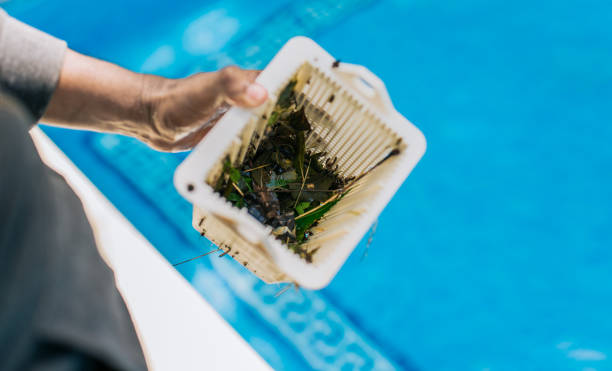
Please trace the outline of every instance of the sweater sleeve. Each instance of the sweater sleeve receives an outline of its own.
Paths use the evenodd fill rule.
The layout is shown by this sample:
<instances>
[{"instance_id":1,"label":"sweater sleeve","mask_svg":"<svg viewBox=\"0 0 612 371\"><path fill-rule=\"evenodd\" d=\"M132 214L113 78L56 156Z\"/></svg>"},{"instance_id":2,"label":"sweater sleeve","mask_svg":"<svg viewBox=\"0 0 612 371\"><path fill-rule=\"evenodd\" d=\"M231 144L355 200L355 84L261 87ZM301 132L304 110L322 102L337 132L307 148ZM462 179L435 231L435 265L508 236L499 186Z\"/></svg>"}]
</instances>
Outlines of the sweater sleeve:
<instances>
[{"instance_id":1,"label":"sweater sleeve","mask_svg":"<svg viewBox=\"0 0 612 371\"><path fill-rule=\"evenodd\" d=\"M62 41L23 23L9 16L4 10L0 9L0 88L20 101L37 121L41 118L57 85L64 57L67 47L66 42Z\"/></svg>"}]
</instances>

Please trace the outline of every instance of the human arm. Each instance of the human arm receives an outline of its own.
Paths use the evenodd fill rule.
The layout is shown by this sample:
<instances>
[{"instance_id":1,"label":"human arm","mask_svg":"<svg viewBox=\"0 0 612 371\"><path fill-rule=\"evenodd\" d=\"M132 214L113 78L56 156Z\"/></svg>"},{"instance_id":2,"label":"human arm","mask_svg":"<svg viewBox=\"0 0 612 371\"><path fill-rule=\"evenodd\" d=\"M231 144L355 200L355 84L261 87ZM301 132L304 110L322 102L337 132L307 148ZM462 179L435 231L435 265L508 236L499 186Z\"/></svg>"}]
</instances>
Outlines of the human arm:
<instances>
[{"instance_id":1,"label":"human arm","mask_svg":"<svg viewBox=\"0 0 612 371\"><path fill-rule=\"evenodd\" d=\"M133 136L160 150L175 151L189 149L200 140L229 105L251 107L263 103L268 96L264 88L253 82L258 72L231 67L214 72L198 74L181 79L168 79L157 76L135 73L113 64L79 54L66 48L66 43L32 28L12 18L0 9L0 87L22 102L36 121L42 118L45 123L74 128L118 133Z\"/></svg>"},{"instance_id":2,"label":"human arm","mask_svg":"<svg viewBox=\"0 0 612 371\"><path fill-rule=\"evenodd\" d=\"M263 103L267 97L266 89L253 82L259 72L230 67L214 72L196 74L182 79L168 79L158 76L135 73L115 65L68 50L62 66L58 84L42 119L47 123L74 128L118 133L135 137L159 150L172 151L189 149L200 140L229 105L252 107Z\"/></svg>"}]
</instances>

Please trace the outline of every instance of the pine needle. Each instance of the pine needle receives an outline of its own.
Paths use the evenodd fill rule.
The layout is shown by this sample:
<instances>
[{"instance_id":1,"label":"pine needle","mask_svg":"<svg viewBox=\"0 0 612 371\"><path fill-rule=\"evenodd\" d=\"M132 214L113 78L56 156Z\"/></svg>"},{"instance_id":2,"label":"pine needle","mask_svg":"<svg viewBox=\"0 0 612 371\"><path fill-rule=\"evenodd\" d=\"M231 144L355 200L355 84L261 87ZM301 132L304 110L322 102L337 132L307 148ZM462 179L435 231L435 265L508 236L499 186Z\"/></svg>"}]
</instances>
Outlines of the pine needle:
<instances>
[{"instance_id":1,"label":"pine needle","mask_svg":"<svg viewBox=\"0 0 612 371\"><path fill-rule=\"evenodd\" d=\"M218 249L213 250L201 255L188 259L184 261L178 262L180 263L173 264L173 266L177 266L191 261L205 256L215 252L221 250L221 248L216 248Z\"/></svg>"},{"instance_id":2,"label":"pine needle","mask_svg":"<svg viewBox=\"0 0 612 371\"><path fill-rule=\"evenodd\" d=\"M245 173L246 173L263 168L271 165L269 164L266 164L262 165L249 169L242 171Z\"/></svg>"},{"instance_id":3,"label":"pine needle","mask_svg":"<svg viewBox=\"0 0 612 371\"><path fill-rule=\"evenodd\" d=\"M236 184L232 181L231 183L232 185L240 195L244 198L244 194Z\"/></svg>"},{"instance_id":4,"label":"pine needle","mask_svg":"<svg viewBox=\"0 0 612 371\"><path fill-rule=\"evenodd\" d=\"M294 209L297 207L299 200L304 188L309 171L312 158L311 160L310 158L308 164L307 168L306 173L303 179L300 190L296 199L295 203L293 207Z\"/></svg>"}]
</instances>

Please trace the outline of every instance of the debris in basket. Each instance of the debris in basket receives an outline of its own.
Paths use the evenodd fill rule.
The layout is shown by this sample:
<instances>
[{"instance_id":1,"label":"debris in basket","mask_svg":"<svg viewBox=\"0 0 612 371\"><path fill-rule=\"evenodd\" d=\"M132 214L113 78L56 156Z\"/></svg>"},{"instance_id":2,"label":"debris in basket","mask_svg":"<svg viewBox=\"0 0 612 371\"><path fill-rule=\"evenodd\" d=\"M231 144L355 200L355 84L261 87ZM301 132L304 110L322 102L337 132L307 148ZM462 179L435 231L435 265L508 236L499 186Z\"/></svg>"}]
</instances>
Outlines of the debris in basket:
<instances>
[{"instance_id":1,"label":"debris in basket","mask_svg":"<svg viewBox=\"0 0 612 371\"><path fill-rule=\"evenodd\" d=\"M305 244L313 234L312 228L347 194L358 179L362 178L364 174L352 179L343 178L337 171L337 158L322 160L326 154L306 147L306 139L313 131L303 107L297 104L294 89L298 81L292 80L281 92L273 111L267 116L267 125L264 136L256 150L249 150L241 164L236 167L227 158L223 165L223 171L214 188L237 208L246 208L249 213L262 223L272 227L272 234L307 262L311 262L319 247L309 247Z\"/></svg>"},{"instance_id":2,"label":"debris in basket","mask_svg":"<svg viewBox=\"0 0 612 371\"><path fill-rule=\"evenodd\" d=\"M274 110L269 114L265 136L256 152L249 152L239 168L234 167L228 159L224 162L223 174L217 182L215 189L238 208L246 207L249 213L261 222L273 228L272 234L305 260L311 262L316 249L308 250L302 246L312 234L310 230L342 197L347 191L345 187L350 179L344 179L332 168L333 164L320 164L319 159L325 155L306 148L306 139L311 130L311 126L302 107L297 108L294 91L297 80L292 80L281 92Z\"/></svg>"}]
</instances>

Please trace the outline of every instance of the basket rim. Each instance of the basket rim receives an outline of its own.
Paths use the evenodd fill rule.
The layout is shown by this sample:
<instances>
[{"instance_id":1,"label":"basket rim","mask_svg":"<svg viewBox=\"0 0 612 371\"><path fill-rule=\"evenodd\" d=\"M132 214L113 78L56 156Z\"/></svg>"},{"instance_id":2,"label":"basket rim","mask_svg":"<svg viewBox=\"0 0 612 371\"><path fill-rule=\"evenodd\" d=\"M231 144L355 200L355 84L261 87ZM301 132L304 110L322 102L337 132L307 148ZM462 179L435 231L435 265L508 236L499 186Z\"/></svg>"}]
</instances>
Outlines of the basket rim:
<instances>
[{"instance_id":1,"label":"basket rim","mask_svg":"<svg viewBox=\"0 0 612 371\"><path fill-rule=\"evenodd\" d=\"M374 221L379 215L425 152L426 144L425 138L419 129L393 108L389 113L382 112L361 95L345 87L344 83L334 73L332 63L336 60L313 41L301 36L290 39L259 76L256 81L269 90L269 99L264 105L251 109L232 107L210 131L175 171L174 180L175 186L181 195L197 207L211 213L233 221L241 235L251 242L263 245L276 265L301 286L312 289L318 289L327 285L334 277ZM361 106L364 114L369 113L403 140L406 146L395 161L399 161L395 171L386 187L378 191L376 205L362 215L342 239L338 246L325 262L317 264L305 262L284 244L271 235L272 228L260 222L248 213L246 209L238 209L221 196L216 194L213 189L205 180L212 169L238 139L246 126L254 119L258 119L276 104L277 97L275 93L281 90L306 62L321 71L339 86L347 91Z\"/></svg>"}]
</instances>

